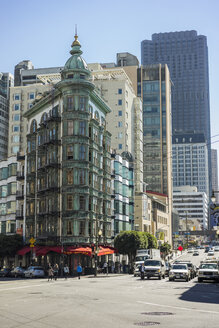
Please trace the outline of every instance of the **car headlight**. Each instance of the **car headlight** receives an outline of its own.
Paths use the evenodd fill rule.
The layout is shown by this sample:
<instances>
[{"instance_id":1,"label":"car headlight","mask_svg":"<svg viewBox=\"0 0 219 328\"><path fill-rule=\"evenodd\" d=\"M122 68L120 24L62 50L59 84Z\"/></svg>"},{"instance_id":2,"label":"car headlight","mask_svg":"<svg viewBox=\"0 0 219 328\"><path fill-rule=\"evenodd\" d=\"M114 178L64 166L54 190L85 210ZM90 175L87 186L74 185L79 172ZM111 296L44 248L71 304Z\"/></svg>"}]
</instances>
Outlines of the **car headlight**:
<instances>
[{"instance_id":1,"label":"car headlight","mask_svg":"<svg viewBox=\"0 0 219 328\"><path fill-rule=\"evenodd\" d=\"M155 271L159 273L160 271L160 269L157 269L159 270Z\"/></svg>"}]
</instances>

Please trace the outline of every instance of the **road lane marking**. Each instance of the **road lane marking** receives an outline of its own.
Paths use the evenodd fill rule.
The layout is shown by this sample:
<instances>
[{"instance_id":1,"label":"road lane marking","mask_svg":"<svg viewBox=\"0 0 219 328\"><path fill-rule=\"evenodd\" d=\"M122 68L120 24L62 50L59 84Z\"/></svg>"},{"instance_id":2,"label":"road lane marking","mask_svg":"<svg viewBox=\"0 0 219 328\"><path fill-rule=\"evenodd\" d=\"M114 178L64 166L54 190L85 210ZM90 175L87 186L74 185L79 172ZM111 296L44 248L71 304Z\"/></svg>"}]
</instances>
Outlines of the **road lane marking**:
<instances>
[{"instance_id":1,"label":"road lane marking","mask_svg":"<svg viewBox=\"0 0 219 328\"><path fill-rule=\"evenodd\" d=\"M219 315L219 312L215 311L197 310L199 309L190 308L182 307L172 306L159 304L146 302L142 301L137 301L137 303L139 303L149 305L157 306L161 307L170 308L182 310L193 311L206 313L217 314Z\"/></svg>"}]
</instances>

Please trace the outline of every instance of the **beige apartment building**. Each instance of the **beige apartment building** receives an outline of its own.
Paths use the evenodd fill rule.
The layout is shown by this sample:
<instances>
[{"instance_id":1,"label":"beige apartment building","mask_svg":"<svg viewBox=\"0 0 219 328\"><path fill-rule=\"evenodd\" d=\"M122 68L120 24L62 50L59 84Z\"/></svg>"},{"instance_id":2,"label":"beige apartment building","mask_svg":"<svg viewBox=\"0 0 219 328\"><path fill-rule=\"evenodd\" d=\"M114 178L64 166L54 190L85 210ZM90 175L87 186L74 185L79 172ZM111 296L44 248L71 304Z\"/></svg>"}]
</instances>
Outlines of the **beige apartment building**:
<instances>
[{"instance_id":1,"label":"beige apartment building","mask_svg":"<svg viewBox=\"0 0 219 328\"><path fill-rule=\"evenodd\" d=\"M26 120L23 116L25 112L33 106L33 102L42 96L42 94L52 89L54 85L32 84L33 85L12 87L10 89L9 116L9 122L10 122L9 126L8 147L8 156L12 156L17 154L17 152L25 153L26 145L27 124Z\"/></svg>"},{"instance_id":2,"label":"beige apartment building","mask_svg":"<svg viewBox=\"0 0 219 328\"><path fill-rule=\"evenodd\" d=\"M103 98L110 107L112 111L108 116L106 122L108 131L112 134L111 141L112 148L119 154L122 154L125 150L131 153L134 159L135 190L134 197L134 225L136 230L143 231L150 231L150 224L147 211L147 199L145 183L143 181L143 137L142 104L141 98L136 96L137 92L137 66L113 67L103 69L100 64L89 64L88 66L92 73L93 81Z\"/></svg>"}]
</instances>

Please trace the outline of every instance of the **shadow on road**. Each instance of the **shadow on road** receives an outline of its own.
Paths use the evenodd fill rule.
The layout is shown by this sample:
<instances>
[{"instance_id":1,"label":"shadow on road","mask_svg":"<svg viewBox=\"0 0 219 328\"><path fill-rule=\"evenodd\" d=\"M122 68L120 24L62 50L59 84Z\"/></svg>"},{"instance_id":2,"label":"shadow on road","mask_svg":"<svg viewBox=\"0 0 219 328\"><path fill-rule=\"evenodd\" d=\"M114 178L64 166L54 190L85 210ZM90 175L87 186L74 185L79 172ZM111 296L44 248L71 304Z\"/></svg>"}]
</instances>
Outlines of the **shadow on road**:
<instances>
[{"instance_id":1,"label":"shadow on road","mask_svg":"<svg viewBox=\"0 0 219 328\"><path fill-rule=\"evenodd\" d=\"M180 299L184 301L195 302L206 303L211 304L219 304L219 284L213 283L203 282L205 283L198 283L193 286L193 287L186 291L181 295Z\"/></svg>"}]
</instances>

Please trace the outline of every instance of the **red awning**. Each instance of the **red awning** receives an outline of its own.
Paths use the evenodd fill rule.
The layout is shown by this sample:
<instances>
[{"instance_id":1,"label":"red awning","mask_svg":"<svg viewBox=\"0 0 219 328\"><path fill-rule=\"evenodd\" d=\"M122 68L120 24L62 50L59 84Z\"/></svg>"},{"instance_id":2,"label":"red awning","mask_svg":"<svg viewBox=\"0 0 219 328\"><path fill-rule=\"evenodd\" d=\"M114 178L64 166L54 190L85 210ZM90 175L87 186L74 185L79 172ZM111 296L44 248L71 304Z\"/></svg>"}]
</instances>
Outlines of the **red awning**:
<instances>
[{"instance_id":1,"label":"red awning","mask_svg":"<svg viewBox=\"0 0 219 328\"><path fill-rule=\"evenodd\" d=\"M66 247L68 248L64 250L63 253L66 254L81 254L90 256L92 255L92 251L91 247L73 247L69 246L71 247Z\"/></svg>"},{"instance_id":2,"label":"red awning","mask_svg":"<svg viewBox=\"0 0 219 328\"><path fill-rule=\"evenodd\" d=\"M23 255L22 256L26 254L31 251L31 248L29 247L25 247L17 251L18 256L19 255Z\"/></svg>"},{"instance_id":3,"label":"red awning","mask_svg":"<svg viewBox=\"0 0 219 328\"><path fill-rule=\"evenodd\" d=\"M107 255L113 254L117 252L117 250L112 247L110 247L100 246L99 249L97 256L98 254L98 256Z\"/></svg>"}]
</instances>

